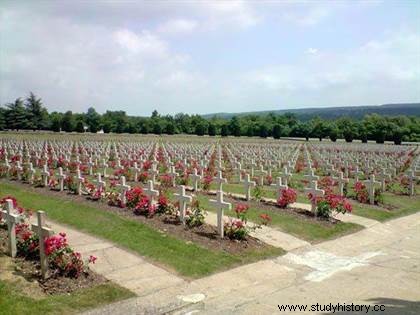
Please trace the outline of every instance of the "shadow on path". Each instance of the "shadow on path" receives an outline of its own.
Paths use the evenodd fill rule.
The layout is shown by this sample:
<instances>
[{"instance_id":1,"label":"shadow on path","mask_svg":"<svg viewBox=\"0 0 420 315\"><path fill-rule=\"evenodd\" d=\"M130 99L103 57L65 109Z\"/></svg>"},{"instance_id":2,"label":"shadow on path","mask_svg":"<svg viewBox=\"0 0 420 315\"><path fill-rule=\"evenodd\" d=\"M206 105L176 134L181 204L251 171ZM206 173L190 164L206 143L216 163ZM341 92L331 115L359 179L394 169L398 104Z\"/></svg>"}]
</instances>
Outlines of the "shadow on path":
<instances>
[{"instance_id":1,"label":"shadow on path","mask_svg":"<svg viewBox=\"0 0 420 315\"><path fill-rule=\"evenodd\" d=\"M365 302L368 302L375 305L379 308L380 305L385 305L385 311L374 311L372 305L368 313L366 313L366 309L359 311L352 311L344 310L332 312L324 313L323 314L348 315L371 314L401 315L416 315L420 314L420 301L410 301L398 299L388 298L383 298L380 297L376 298L370 299Z\"/></svg>"}]
</instances>

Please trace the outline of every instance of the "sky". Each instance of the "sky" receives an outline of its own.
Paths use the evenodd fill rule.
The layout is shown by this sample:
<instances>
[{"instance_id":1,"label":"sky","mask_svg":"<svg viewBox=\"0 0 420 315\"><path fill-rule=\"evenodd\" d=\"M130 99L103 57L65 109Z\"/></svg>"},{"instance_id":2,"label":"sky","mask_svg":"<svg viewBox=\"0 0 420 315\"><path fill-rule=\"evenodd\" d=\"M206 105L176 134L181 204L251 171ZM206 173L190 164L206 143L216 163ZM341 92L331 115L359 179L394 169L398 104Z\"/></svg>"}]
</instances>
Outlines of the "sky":
<instances>
[{"instance_id":1,"label":"sky","mask_svg":"<svg viewBox=\"0 0 420 315\"><path fill-rule=\"evenodd\" d=\"M155 108L160 114L234 112L334 106L369 105L420 101L420 1L413 0L355 1L102 1L95 0L87 1L10 1L0 0L0 104L4 104L26 95L31 91L40 96L49 111L63 111L84 112L91 106L101 113L107 110L125 110L127 114L149 116Z\"/></svg>"}]
</instances>

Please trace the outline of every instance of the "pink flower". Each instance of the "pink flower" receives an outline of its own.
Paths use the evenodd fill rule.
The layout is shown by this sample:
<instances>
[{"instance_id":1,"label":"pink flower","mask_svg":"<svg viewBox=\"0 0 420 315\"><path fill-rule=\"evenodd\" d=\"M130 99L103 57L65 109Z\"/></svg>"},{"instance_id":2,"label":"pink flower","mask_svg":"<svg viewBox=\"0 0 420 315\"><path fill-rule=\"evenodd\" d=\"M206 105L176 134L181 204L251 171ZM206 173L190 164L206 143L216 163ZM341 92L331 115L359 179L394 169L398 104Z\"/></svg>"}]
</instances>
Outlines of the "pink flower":
<instances>
[{"instance_id":1,"label":"pink flower","mask_svg":"<svg viewBox=\"0 0 420 315\"><path fill-rule=\"evenodd\" d=\"M277 201L277 205L282 208L286 208L289 204L296 202L297 198L297 196L296 191L290 188L286 188L281 191L281 195L279 199Z\"/></svg>"},{"instance_id":2,"label":"pink flower","mask_svg":"<svg viewBox=\"0 0 420 315\"><path fill-rule=\"evenodd\" d=\"M97 259L97 257L90 255L88 261L90 263L95 264L95 263Z\"/></svg>"},{"instance_id":3,"label":"pink flower","mask_svg":"<svg viewBox=\"0 0 420 315\"><path fill-rule=\"evenodd\" d=\"M245 213L246 213L249 208L249 206L245 204L237 204L234 210L238 215Z\"/></svg>"}]
</instances>

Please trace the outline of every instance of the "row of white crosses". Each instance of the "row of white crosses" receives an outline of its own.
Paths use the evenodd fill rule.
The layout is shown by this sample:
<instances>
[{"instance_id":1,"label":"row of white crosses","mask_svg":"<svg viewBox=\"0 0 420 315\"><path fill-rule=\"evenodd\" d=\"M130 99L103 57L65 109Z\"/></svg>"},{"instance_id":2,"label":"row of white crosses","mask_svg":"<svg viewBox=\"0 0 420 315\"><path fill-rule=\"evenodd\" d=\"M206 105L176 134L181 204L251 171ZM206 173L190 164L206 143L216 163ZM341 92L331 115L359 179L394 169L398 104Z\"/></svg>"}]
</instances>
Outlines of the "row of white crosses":
<instances>
[{"instance_id":1,"label":"row of white crosses","mask_svg":"<svg viewBox=\"0 0 420 315\"><path fill-rule=\"evenodd\" d=\"M8 233L8 252L11 257L16 257L17 253L16 228L16 224L22 222L22 215L15 213L12 199L5 199L5 210L1 210L1 217L6 221ZM41 274L44 279L47 275L48 269L48 258L45 252L45 247L44 240L54 234L53 230L45 225L45 213L42 211L37 211L37 223L31 223L31 229L39 238L39 249L41 270Z\"/></svg>"},{"instance_id":2,"label":"row of white crosses","mask_svg":"<svg viewBox=\"0 0 420 315\"><path fill-rule=\"evenodd\" d=\"M377 176L384 168L389 172L391 176L395 177L398 168L402 166L409 158L409 154L413 149L409 147L393 146L386 146L382 145L378 146L361 144L347 144L343 145L335 144L318 144L316 145L311 145L311 152L318 161L321 167L329 173L335 173L336 169L344 167L345 175L353 174L358 181L360 175L364 175L368 176L374 172ZM353 172L349 172L350 168L357 169ZM359 172L362 168L363 173Z\"/></svg>"}]
</instances>

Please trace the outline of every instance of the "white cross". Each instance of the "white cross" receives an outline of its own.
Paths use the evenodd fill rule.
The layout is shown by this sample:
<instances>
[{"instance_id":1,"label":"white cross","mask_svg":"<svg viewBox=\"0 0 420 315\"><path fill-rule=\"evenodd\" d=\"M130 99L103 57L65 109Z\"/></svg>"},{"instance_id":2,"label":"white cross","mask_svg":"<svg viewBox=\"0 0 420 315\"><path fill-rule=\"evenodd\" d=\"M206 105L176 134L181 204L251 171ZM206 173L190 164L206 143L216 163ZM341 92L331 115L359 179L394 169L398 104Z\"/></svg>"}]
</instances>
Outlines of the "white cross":
<instances>
[{"instance_id":1,"label":"white cross","mask_svg":"<svg viewBox=\"0 0 420 315\"><path fill-rule=\"evenodd\" d=\"M48 178L50 174L48 170L47 164L44 164L43 169L41 173L42 178L43 180L43 184L45 188L48 184Z\"/></svg>"},{"instance_id":2,"label":"white cross","mask_svg":"<svg viewBox=\"0 0 420 315\"><path fill-rule=\"evenodd\" d=\"M98 171L97 175L97 179L93 181L96 183L96 187L97 189L101 189L105 190L106 186L106 182L102 180L101 172L100 174Z\"/></svg>"},{"instance_id":3,"label":"white cross","mask_svg":"<svg viewBox=\"0 0 420 315\"><path fill-rule=\"evenodd\" d=\"M352 172L350 173L354 174L354 179L355 177L356 181L359 181L360 176L365 174L363 173L364 172L359 170L359 166L356 166L356 169Z\"/></svg>"},{"instance_id":4,"label":"white cross","mask_svg":"<svg viewBox=\"0 0 420 315\"><path fill-rule=\"evenodd\" d=\"M224 237L224 228L223 221L224 209L230 210L232 205L230 204L232 203L225 202L223 199L223 191L219 190L217 192L217 199L215 200L210 199L209 202L215 206L217 210L217 224L219 236L222 238Z\"/></svg>"},{"instance_id":5,"label":"white cross","mask_svg":"<svg viewBox=\"0 0 420 315\"><path fill-rule=\"evenodd\" d=\"M311 184L314 180L315 181L319 180L319 176L318 176L314 174L314 170L312 168L309 173L310 174L304 175L304 178L307 178Z\"/></svg>"},{"instance_id":6,"label":"white cross","mask_svg":"<svg viewBox=\"0 0 420 315\"><path fill-rule=\"evenodd\" d=\"M118 158L116 162L116 167L119 169L122 167L121 162L122 161Z\"/></svg>"},{"instance_id":7,"label":"white cross","mask_svg":"<svg viewBox=\"0 0 420 315\"><path fill-rule=\"evenodd\" d=\"M222 177L222 171L219 170L216 177L213 178L216 183L218 184L217 189L218 191L222 190L222 185L225 183L227 183L227 180L226 179Z\"/></svg>"},{"instance_id":8,"label":"white cross","mask_svg":"<svg viewBox=\"0 0 420 315\"><path fill-rule=\"evenodd\" d=\"M57 177L59 181L60 192L61 191L65 190L64 189L64 180L66 179L66 175L63 172L63 171L62 167L60 167L58 168L59 172L57 175Z\"/></svg>"},{"instance_id":9,"label":"white cross","mask_svg":"<svg viewBox=\"0 0 420 315\"><path fill-rule=\"evenodd\" d=\"M288 185L288 179L293 175L287 170L289 169L285 166L283 169L283 173L281 174L282 180L284 183L284 185Z\"/></svg>"},{"instance_id":10,"label":"white cross","mask_svg":"<svg viewBox=\"0 0 420 315\"><path fill-rule=\"evenodd\" d=\"M372 174L369 180L365 180L364 182L368 189L370 204L374 204L375 190L375 184L379 184L381 183L375 180L375 176L376 175Z\"/></svg>"},{"instance_id":11,"label":"white cross","mask_svg":"<svg viewBox=\"0 0 420 315\"><path fill-rule=\"evenodd\" d=\"M103 168L103 172L102 174L105 179L107 176L107 166L108 166L104 158L103 160L102 158L102 162L100 166Z\"/></svg>"},{"instance_id":12,"label":"white cross","mask_svg":"<svg viewBox=\"0 0 420 315\"><path fill-rule=\"evenodd\" d=\"M339 194L341 196L345 195L344 194L344 183L348 183L349 181L349 179L343 177L343 172L339 172L339 176L337 177L333 177L334 180L338 182Z\"/></svg>"},{"instance_id":13,"label":"white cross","mask_svg":"<svg viewBox=\"0 0 420 315\"><path fill-rule=\"evenodd\" d=\"M157 169L157 165L158 164L154 163L152 164L152 168L150 172L149 173L151 176L151 180L153 181L153 185L156 181L156 177L159 173L159 171Z\"/></svg>"},{"instance_id":14,"label":"white cross","mask_svg":"<svg viewBox=\"0 0 420 315\"><path fill-rule=\"evenodd\" d=\"M318 189L317 185L317 181L313 181L312 183L313 183L311 188L305 188L305 192L308 193L310 193L312 195L311 206L311 210L315 215L317 214L316 212L317 208L316 197L320 196L324 196L325 192L324 190Z\"/></svg>"},{"instance_id":15,"label":"white cross","mask_svg":"<svg viewBox=\"0 0 420 315\"><path fill-rule=\"evenodd\" d=\"M253 181L250 181L250 176L249 174L245 174L245 178L243 182L245 187L246 196L246 200L250 200L251 198L251 187L255 187L256 185L257 184Z\"/></svg>"},{"instance_id":16,"label":"white cross","mask_svg":"<svg viewBox=\"0 0 420 315\"><path fill-rule=\"evenodd\" d=\"M35 170L33 167L32 161L31 163L30 161L28 169L29 179L28 178L29 182L30 183L32 184L34 180Z\"/></svg>"},{"instance_id":17,"label":"white cross","mask_svg":"<svg viewBox=\"0 0 420 315\"><path fill-rule=\"evenodd\" d=\"M255 176L254 175L254 169L257 165L254 160L253 158L251 161L250 167L251 165L251 177Z\"/></svg>"},{"instance_id":18,"label":"white cross","mask_svg":"<svg viewBox=\"0 0 420 315\"><path fill-rule=\"evenodd\" d=\"M180 219L180 220L184 226L185 224L185 213L187 204L191 202L193 197L186 195L185 190L185 186L183 185L180 186L179 187L179 193L174 193L175 199L179 201Z\"/></svg>"},{"instance_id":19,"label":"white cross","mask_svg":"<svg viewBox=\"0 0 420 315\"><path fill-rule=\"evenodd\" d=\"M197 169L195 167L192 175L191 173L189 176L190 177L192 181L193 189L194 191L198 191L198 184L202 177L202 176L197 173Z\"/></svg>"},{"instance_id":20,"label":"white cross","mask_svg":"<svg viewBox=\"0 0 420 315\"><path fill-rule=\"evenodd\" d=\"M134 173L134 181L137 182L138 180L138 176L141 169L138 167L138 163L136 162L134 162L134 167L133 165L132 169Z\"/></svg>"},{"instance_id":21,"label":"white cross","mask_svg":"<svg viewBox=\"0 0 420 315\"><path fill-rule=\"evenodd\" d=\"M329 174L331 175L335 172L335 168L333 164L329 164L327 167L327 169L326 169Z\"/></svg>"},{"instance_id":22,"label":"white cross","mask_svg":"<svg viewBox=\"0 0 420 315\"><path fill-rule=\"evenodd\" d=\"M263 165L261 165L260 170L261 175L260 176L260 185L263 186L264 184L264 178L267 174L267 170L266 172L263 168Z\"/></svg>"},{"instance_id":23,"label":"white cross","mask_svg":"<svg viewBox=\"0 0 420 315\"><path fill-rule=\"evenodd\" d=\"M170 172L168 173L171 177L172 182L172 186L175 187L176 183L176 176L178 175L176 171L174 166L171 166L170 168Z\"/></svg>"},{"instance_id":24,"label":"white cross","mask_svg":"<svg viewBox=\"0 0 420 315\"><path fill-rule=\"evenodd\" d=\"M14 209L13 202L11 199L6 199L5 202L5 210L1 210L2 217L6 222L7 223L8 235L8 250L11 257L16 257L17 252L16 241L16 223L19 223L21 220L21 215L12 213Z\"/></svg>"},{"instance_id":25,"label":"white cross","mask_svg":"<svg viewBox=\"0 0 420 315\"><path fill-rule=\"evenodd\" d=\"M77 169L76 173L76 177L75 179L77 183L77 189L76 193L79 195L83 194L82 193L82 184L83 184L85 180L81 175L80 169Z\"/></svg>"},{"instance_id":26,"label":"white cross","mask_svg":"<svg viewBox=\"0 0 420 315\"><path fill-rule=\"evenodd\" d=\"M144 188L144 192L149 198L149 205L152 205L154 202L154 197L155 197L159 196L159 192L158 190L154 190L153 186L153 182L152 180L148 180L148 183L146 188Z\"/></svg>"},{"instance_id":27,"label":"white cross","mask_svg":"<svg viewBox=\"0 0 420 315\"><path fill-rule=\"evenodd\" d=\"M384 168L382 168L381 173L379 175L379 179L381 182L381 190L384 191L386 190L386 179L390 180L391 179L391 175L386 173L386 169Z\"/></svg>"},{"instance_id":28,"label":"white cross","mask_svg":"<svg viewBox=\"0 0 420 315\"><path fill-rule=\"evenodd\" d=\"M121 183L116 185L116 187L120 189L120 199L122 203L123 206L125 206L126 202L126 192L130 190L131 188L131 186L126 184L126 180L125 176L121 176L120 181L121 179Z\"/></svg>"},{"instance_id":29,"label":"white cross","mask_svg":"<svg viewBox=\"0 0 420 315\"><path fill-rule=\"evenodd\" d=\"M45 239L53 235L54 234L53 230L45 226L45 215L44 211L37 211L37 223L33 223L31 226L31 230L37 234L39 238L39 247L41 267L41 273L43 278L45 278L47 274L48 268L48 261L47 257L45 253L45 245L44 243Z\"/></svg>"},{"instance_id":30,"label":"white cross","mask_svg":"<svg viewBox=\"0 0 420 315\"><path fill-rule=\"evenodd\" d=\"M91 157L89 157L88 163L87 163L89 167L89 171L88 171L90 176L94 175L93 174L93 168L94 164Z\"/></svg>"},{"instance_id":31,"label":"white cross","mask_svg":"<svg viewBox=\"0 0 420 315\"><path fill-rule=\"evenodd\" d=\"M239 182L243 181L242 180L242 167L240 162L237 162L236 165L236 169L238 173Z\"/></svg>"},{"instance_id":32,"label":"white cross","mask_svg":"<svg viewBox=\"0 0 420 315\"><path fill-rule=\"evenodd\" d=\"M19 182L22 178L23 168L21 165L20 161L17 161L16 163L16 167L17 175Z\"/></svg>"},{"instance_id":33,"label":"white cross","mask_svg":"<svg viewBox=\"0 0 420 315\"><path fill-rule=\"evenodd\" d=\"M5 156L5 164L6 172L6 176L9 177L9 174L11 167L8 160L7 156Z\"/></svg>"},{"instance_id":34,"label":"white cross","mask_svg":"<svg viewBox=\"0 0 420 315\"><path fill-rule=\"evenodd\" d=\"M282 191L283 189L287 189L288 187L287 185L283 185L282 183L282 179L281 177L277 177L277 182L274 184L272 184L270 185L276 187L277 193L277 200L281 198Z\"/></svg>"},{"instance_id":35,"label":"white cross","mask_svg":"<svg viewBox=\"0 0 420 315\"><path fill-rule=\"evenodd\" d=\"M414 196L415 194L415 185L417 178L416 174L415 176L415 172L412 168L410 171L409 169L408 179L409 177L409 194L410 196Z\"/></svg>"}]
</instances>

